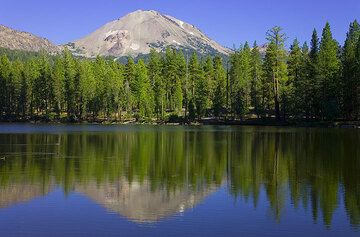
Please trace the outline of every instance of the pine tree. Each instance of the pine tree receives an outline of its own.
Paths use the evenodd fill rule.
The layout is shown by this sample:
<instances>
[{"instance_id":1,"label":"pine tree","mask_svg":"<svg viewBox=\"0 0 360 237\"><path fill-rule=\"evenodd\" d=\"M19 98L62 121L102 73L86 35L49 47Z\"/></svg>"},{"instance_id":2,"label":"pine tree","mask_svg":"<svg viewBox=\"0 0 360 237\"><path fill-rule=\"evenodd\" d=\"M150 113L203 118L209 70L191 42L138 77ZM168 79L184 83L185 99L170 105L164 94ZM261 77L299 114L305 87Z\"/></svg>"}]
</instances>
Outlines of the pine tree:
<instances>
[{"instance_id":1,"label":"pine tree","mask_svg":"<svg viewBox=\"0 0 360 237\"><path fill-rule=\"evenodd\" d=\"M312 107L311 100L312 102L311 85L311 73L310 68L311 62L309 54L309 49L307 43L305 42L301 50L301 62L299 72L299 80L294 81L294 94L295 100L293 100L294 106L295 106L294 115L302 117L305 116L308 120L311 114Z\"/></svg>"},{"instance_id":2,"label":"pine tree","mask_svg":"<svg viewBox=\"0 0 360 237\"><path fill-rule=\"evenodd\" d=\"M193 53L190 60L189 67L189 97L192 103L194 103L197 117L200 119L206 113L206 109L208 92L208 87L207 82L205 78L203 70L200 65L198 59L197 53ZM190 106L189 108L189 117L190 115Z\"/></svg>"},{"instance_id":3,"label":"pine tree","mask_svg":"<svg viewBox=\"0 0 360 237\"><path fill-rule=\"evenodd\" d=\"M215 118L216 117L222 116L226 106L226 74L222 61L221 57L217 56L213 59L214 71L213 89L212 98L212 102L214 114Z\"/></svg>"},{"instance_id":4,"label":"pine tree","mask_svg":"<svg viewBox=\"0 0 360 237\"><path fill-rule=\"evenodd\" d=\"M209 88L207 79L205 77L203 69L200 67L195 76L194 74L195 82L195 89L194 100L196 109L196 113L199 120L200 119L205 115L207 111L208 99L207 100L209 93Z\"/></svg>"},{"instance_id":5,"label":"pine tree","mask_svg":"<svg viewBox=\"0 0 360 237\"><path fill-rule=\"evenodd\" d=\"M154 94L155 114L156 113L158 119L163 119L164 118L165 108L165 86L164 79L162 75L162 64L160 56L153 48L150 52L150 60L148 65L149 71L148 69L149 79L150 81L153 86Z\"/></svg>"},{"instance_id":6,"label":"pine tree","mask_svg":"<svg viewBox=\"0 0 360 237\"><path fill-rule=\"evenodd\" d=\"M259 117L262 115L264 110L263 105L262 94L263 96L263 77L262 64L262 60L260 52L256 42L255 40L253 47L251 51L251 85L250 92L251 104L254 109L255 114Z\"/></svg>"},{"instance_id":7,"label":"pine tree","mask_svg":"<svg viewBox=\"0 0 360 237\"><path fill-rule=\"evenodd\" d=\"M110 65L114 73L114 76L112 84L113 107L113 109L115 113L115 120L117 120L119 115L120 121L121 121L122 117L122 111L125 106L126 97L124 95L124 70L123 65L120 64L116 62L112 62L111 65Z\"/></svg>"},{"instance_id":8,"label":"pine tree","mask_svg":"<svg viewBox=\"0 0 360 237\"><path fill-rule=\"evenodd\" d=\"M31 58L30 60L25 63L24 68L23 75L24 79L22 81L22 90L21 88L22 96L21 94L22 99L26 102L23 106L23 115L33 116L34 112L35 101L34 90L34 84L36 80L40 75L40 67L36 58Z\"/></svg>"},{"instance_id":9,"label":"pine tree","mask_svg":"<svg viewBox=\"0 0 360 237\"><path fill-rule=\"evenodd\" d=\"M318 63L319 47L319 38L316 29L314 29L312 35L310 49L309 58L310 60L307 67L307 70L309 74L309 87L307 88L309 92L309 101L307 102L310 106L310 113L311 117L318 117L320 112L320 85L318 81L317 80L317 70L316 68Z\"/></svg>"},{"instance_id":10,"label":"pine tree","mask_svg":"<svg viewBox=\"0 0 360 237\"><path fill-rule=\"evenodd\" d=\"M355 105L355 119L359 120L360 118L360 37L359 37L356 49L355 56L355 66L354 64L355 70L354 69L355 73L357 79L355 83L355 87L357 88L356 95L356 99L358 102L359 103Z\"/></svg>"},{"instance_id":11,"label":"pine tree","mask_svg":"<svg viewBox=\"0 0 360 237\"><path fill-rule=\"evenodd\" d=\"M209 56L208 56L203 63L203 69L204 73L205 85L208 91L208 93L205 99L206 100L205 104L206 110L210 109L212 106L212 102L211 98L213 97L215 85L214 76L214 67L212 58Z\"/></svg>"},{"instance_id":12,"label":"pine tree","mask_svg":"<svg viewBox=\"0 0 360 237\"><path fill-rule=\"evenodd\" d=\"M58 118L60 118L65 102L65 87L64 89L65 83L65 70L64 65L63 58L59 57L57 57L54 63L54 66L52 71L53 89L54 95L53 106L54 110L56 113Z\"/></svg>"},{"instance_id":13,"label":"pine tree","mask_svg":"<svg viewBox=\"0 0 360 237\"><path fill-rule=\"evenodd\" d=\"M288 92L287 83L287 66L286 62L287 58L286 53L285 46L286 35L283 33L281 28L276 26L267 32L267 40L269 41L269 45L266 52L265 61L264 67L267 79L267 90L271 92L271 97L273 97L273 101L275 110L275 116L277 120L281 120L280 108L280 104L285 118L287 106L287 96ZM270 98L268 98L268 105L269 107L272 103Z\"/></svg>"},{"instance_id":14,"label":"pine tree","mask_svg":"<svg viewBox=\"0 0 360 237\"><path fill-rule=\"evenodd\" d=\"M11 108L9 112L13 113L16 117L20 117L22 105L20 104L19 103L21 95L21 86L23 78L23 64L20 60L16 60L12 63L11 72L11 77L10 81L11 89L10 87L11 93L10 91Z\"/></svg>"},{"instance_id":15,"label":"pine tree","mask_svg":"<svg viewBox=\"0 0 360 237\"><path fill-rule=\"evenodd\" d=\"M67 50L65 50L63 55L64 69L65 75L64 88L66 101L67 115L68 119L70 120L74 120L75 118L75 108L76 104L75 99L75 94L76 90L75 79L77 73L76 62L71 53Z\"/></svg>"},{"instance_id":16,"label":"pine tree","mask_svg":"<svg viewBox=\"0 0 360 237\"><path fill-rule=\"evenodd\" d=\"M0 58L0 91L0 116L3 116L6 111L8 111L9 105L9 101L8 96L9 92L8 90L10 77L11 71L11 63L7 56L3 54Z\"/></svg>"},{"instance_id":17,"label":"pine tree","mask_svg":"<svg viewBox=\"0 0 360 237\"><path fill-rule=\"evenodd\" d=\"M38 114L40 113L44 113L48 115L50 111L50 106L52 103L52 99L54 98L53 94L52 79L51 74L52 76L50 61L49 63L49 58L44 54L42 54L38 59L37 65L38 63L39 67L39 76L35 78L33 86L34 104L36 110Z\"/></svg>"},{"instance_id":18,"label":"pine tree","mask_svg":"<svg viewBox=\"0 0 360 237\"><path fill-rule=\"evenodd\" d=\"M138 97L137 100L139 104L139 113L140 117L145 118L151 118L154 108L154 97L150 80L148 76L147 69L145 64L143 60L139 60L138 65L137 63L136 77L136 81L138 85L137 94Z\"/></svg>"},{"instance_id":19,"label":"pine tree","mask_svg":"<svg viewBox=\"0 0 360 237\"><path fill-rule=\"evenodd\" d=\"M332 119L339 114L339 87L339 80L341 65L340 61L338 57L338 52L339 48L337 42L333 39L329 23L326 23L324 30L323 28L322 38L320 44L320 49L317 63L316 67L317 73L317 80L320 86L320 99L321 113L323 118Z\"/></svg>"},{"instance_id":20,"label":"pine tree","mask_svg":"<svg viewBox=\"0 0 360 237\"><path fill-rule=\"evenodd\" d=\"M184 96L183 94L187 77L187 69L186 60L184 55L182 51L179 51L176 55L177 72L178 76L174 86L175 87L174 92L173 101L174 99L173 105L174 103L175 113L180 114L182 110L183 106Z\"/></svg>"},{"instance_id":21,"label":"pine tree","mask_svg":"<svg viewBox=\"0 0 360 237\"><path fill-rule=\"evenodd\" d=\"M357 79L355 71L356 65L355 66L356 61L355 58L357 43L360 36L360 27L359 23L355 19L355 21L351 23L348 31L346 40L344 45L342 59L343 70L342 81L342 98L343 96L342 104L343 112L347 119L353 119L357 117L358 113L357 109L360 103L357 94L359 90L357 83L358 77Z\"/></svg>"},{"instance_id":22,"label":"pine tree","mask_svg":"<svg viewBox=\"0 0 360 237\"><path fill-rule=\"evenodd\" d=\"M186 68L180 67L178 66L183 65L183 59L182 55L177 53L175 49L172 49L168 47L165 56L164 77L166 78L165 83L167 103L170 110L178 114L181 112L183 99L182 94L182 82L184 75L186 76ZM179 69L185 69L184 71Z\"/></svg>"},{"instance_id":23,"label":"pine tree","mask_svg":"<svg viewBox=\"0 0 360 237\"><path fill-rule=\"evenodd\" d=\"M135 100L136 88L135 82L136 68L134 61L130 56L127 63L125 67L124 82L124 89L125 95L126 101L125 99L126 109L127 113L131 114L133 107L137 107L137 104Z\"/></svg>"},{"instance_id":24,"label":"pine tree","mask_svg":"<svg viewBox=\"0 0 360 237\"><path fill-rule=\"evenodd\" d=\"M83 120L86 115L91 112L91 104L94 100L96 95L96 81L91 62L87 61L80 61L78 65L79 84L78 86L79 90L77 100L77 105L78 115L79 119Z\"/></svg>"},{"instance_id":25,"label":"pine tree","mask_svg":"<svg viewBox=\"0 0 360 237\"><path fill-rule=\"evenodd\" d=\"M292 92L290 88L290 92L289 97L290 103L293 107L292 112L296 114L302 114L303 110L302 106L303 104L302 99L302 93L304 93L305 92L300 90L304 87L302 87L303 80L302 76L303 70L303 56L302 51L300 47L299 42L296 38L290 48L290 53L287 64L288 66L288 84L293 85L294 87Z\"/></svg>"}]
</instances>

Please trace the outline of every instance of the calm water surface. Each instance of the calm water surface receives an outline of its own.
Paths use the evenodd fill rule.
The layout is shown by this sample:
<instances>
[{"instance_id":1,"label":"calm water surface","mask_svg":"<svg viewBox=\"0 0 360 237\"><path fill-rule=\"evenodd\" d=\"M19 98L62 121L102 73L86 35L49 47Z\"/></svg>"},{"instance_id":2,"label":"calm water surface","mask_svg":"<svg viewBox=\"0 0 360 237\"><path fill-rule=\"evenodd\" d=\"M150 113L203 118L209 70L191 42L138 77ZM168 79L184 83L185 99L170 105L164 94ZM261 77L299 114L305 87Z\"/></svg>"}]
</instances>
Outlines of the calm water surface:
<instances>
[{"instance_id":1,"label":"calm water surface","mask_svg":"<svg viewBox=\"0 0 360 237\"><path fill-rule=\"evenodd\" d=\"M360 236L360 131L343 129L315 129L248 127L192 127L126 126L0 125L0 237L35 236L69 237L77 236L233 236Z\"/></svg>"}]
</instances>

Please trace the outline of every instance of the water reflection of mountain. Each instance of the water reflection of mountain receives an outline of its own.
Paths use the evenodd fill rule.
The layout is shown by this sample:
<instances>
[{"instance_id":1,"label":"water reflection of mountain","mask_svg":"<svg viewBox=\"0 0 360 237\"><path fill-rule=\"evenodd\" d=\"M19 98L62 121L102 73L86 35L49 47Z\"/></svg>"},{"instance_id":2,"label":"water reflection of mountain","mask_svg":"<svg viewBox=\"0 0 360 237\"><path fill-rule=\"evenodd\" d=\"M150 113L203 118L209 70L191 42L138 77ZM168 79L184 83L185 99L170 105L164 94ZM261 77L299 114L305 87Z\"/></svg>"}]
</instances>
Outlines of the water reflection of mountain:
<instances>
[{"instance_id":1,"label":"water reflection of mountain","mask_svg":"<svg viewBox=\"0 0 360 237\"><path fill-rule=\"evenodd\" d=\"M20 183L21 184L11 185L3 187L0 186L0 208L5 208L13 205L22 203L30 201L38 197L44 196L50 192L51 188L50 186L46 187L43 187L36 184L32 184Z\"/></svg>"},{"instance_id":2,"label":"water reflection of mountain","mask_svg":"<svg viewBox=\"0 0 360 237\"><path fill-rule=\"evenodd\" d=\"M274 217L280 222L286 207L311 209L314 220L322 219L325 224L331 226L334 212L340 207L345 208L351 225L360 226L360 134L357 130L288 129L250 128L221 129L207 128L203 129L165 128L132 131L128 129L122 132L73 133L53 134L0 134L0 155L8 158L4 161L0 161L0 189L9 189L22 180L32 180L29 183L43 187L48 185L50 181L59 186L67 193L75 190L84 193L110 210L139 221L154 221L184 208L193 206L226 181L228 185L228 191L235 199L239 197L257 206L260 192L264 191ZM195 191L187 192L186 187L192 187ZM27 194L17 193L25 199ZM144 194L137 201L138 193ZM290 199L292 204L286 203Z\"/></svg>"},{"instance_id":3,"label":"water reflection of mountain","mask_svg":"<svg viewBox=\"0 0 360 237\"><path fill-rule=\"evenodd\" d=\"M216 187L206 187L208 188L194 190L193 188L185 187L170 191L163 189L151 190L151 185L147 180L141 183L137 182L132 182L130 185L125 179L111 184L104 184L90 183L84 186L80 186L76 187L76 191L82 193L107 209L112 212L120 214L128 219L136 222L145 223L157 222L162 219L167 218L176 214L184 212L188 209L193 208L216 189Z\"/></svg>"}]
</instances>

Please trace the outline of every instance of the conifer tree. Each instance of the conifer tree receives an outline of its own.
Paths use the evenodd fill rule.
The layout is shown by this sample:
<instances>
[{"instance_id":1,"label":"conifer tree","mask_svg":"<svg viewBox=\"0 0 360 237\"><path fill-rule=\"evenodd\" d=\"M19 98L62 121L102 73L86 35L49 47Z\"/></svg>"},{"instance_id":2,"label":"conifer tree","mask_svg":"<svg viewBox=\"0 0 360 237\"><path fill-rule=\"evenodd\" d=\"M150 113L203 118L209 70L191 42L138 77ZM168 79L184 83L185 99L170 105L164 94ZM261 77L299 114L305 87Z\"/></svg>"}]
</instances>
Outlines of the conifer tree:
<instances>
[{"instance_id":1,"label":"conifer tree","mask_svg":"<svg viewBox=\"0 0 360 237\"><path fill-rule=\"evenodd\" d=\"M320 91L319 91L321 114L323 118L332 119L338 115L340 107L339 100L339 80L341 65L340 61L338 57L338 52L339 48L337 42L333 38L330 27L330 23L326 23L324 30L323 28L322 38L320 43L320 47L317 64L316 63L317 76L316 78L319 84Z\"/></svg>"},{"instance_id":2,"label":"conifer tree","mask_svg":"<svg viewBox=\"0 0 360 237\"><path fill-rule=\"evenodd\" d=\"M290 48L290 53L287 64L288 66L288 85L294 85L293 92L290 87L289 101L293 108L291 108L293 113L299 114L303 110L302 105L302 93L304 93L304 91L300 91L301 88L302 90L303 77L302 79L303 67L303 56L302 51L300 47L299 42L296 38Z\"/></svg>"},{"instance_id":3,"label":"conifer tree","mask_svg":"<svg viewBox=\"0 0 360 237\"><path fill-rule=\"evenodd\" d=\"M359 23L355 19L355 21L351 23L348 31L346 40L344 45L342 59L343 70L342 81L342 94L343 98L342 103L343 112L347 119L354 119L357 115L358 112L356 108L358 108L360 101L358 101L358 94L359 88L357 83L358 79L355 72L356 66L356 59L355 61L357 43L360 36L360 27Z\"/></svg>"},{"instance_id":4,"label":"conifer tree","mask_svg":"<svg viewBox=\"0 0 360 237\"><path fill-rule=\"evenodd\" d=\"M54 110L56 113L58 118L60 118L62 109L65 102L65 98L64 94L65 94L64 88L65 80L65 70L63 60L63 58L59 57L57 57L54 63L53 70L52 70L53 90L54 97L53 100L53 106Z\"/></svg>"},{"instance_id":5,"label":"conifer tree","mask_svg":"<svg viewBox=\"0 0 360 237\"><path fill-rule=\"evenodd\" d=\"M264 68L266 74L267 80L267 90L272 93L269 95L274 99L268 98L268 108L272 103L274 104L275 116L277 120L281 120L280 107L281 104L285 120L287 105L287 97L288 93L287 82L287 66L286 61L287 57L286 54L285 45L286 35L282 31L280 27L276 26L271 29L267 33L267 40L269 41L269 45L266 52Z\"/></svg>"},{"instance_id":6,"label":"conifer tree","mask_svg":"<svg viewBox=\"0 0 360 237\"><path fill-rule=\"evenodd\" d=\"M113 77L112 86L112 93L113 111L115 114L115 120L120 119L121 122L122 116L122 111L125 106L125 102L126 100L124 92L124 66L116 62L112 62L110 66L114 73Z\"/></svg>"},{"instance_id":7,"label":"conifer tree","mask_svg":"<svg viewBox=\"0 0 360 237\"><path fill-rule=\"evenodd\" d=\"M147 69L145 64L143 60L139 60L136 70L136 81L138 85L138 92L137 94L138 98L137 98L139 105L139 115L143 118L151 118L152 114L153 114L154 104L154 97L150 80L148 76Z\"/></svg>"},{"instance_id":8,"label":"conifer tree","mask_svg":"<svg viewBox=\"0 0 360 237\"><path fill-rule=\"evenodd\" d=\"M259 118L263 113L263 109L264 111L262 98L263 96L263 77L262 64L262 60L260 52L256 42L255 40L253 47L251 51L251 85L250 92L251 104L254 110L254 112Z\"/></svg>"},{"instance_id":9,"label":"conifer tree","mask_svg":"<svg viewBox=\"0 0 360 237\"><path fill-rule=\"evenodd\" d=\"M91 104L94 100L96 95L96 79L93 70L91 62L86 61L82 61L78 63L79 71L79 84L78 89L79 87L78 107L79 115L78 115L80 119L84 119L84 118L87 114L91 112Z\"/></svg>"},{"instance_id":10,"label":"conifer tree","mask_svg":"<svg viewBox=\"0 0 360 237\"><path fill-rule=\"evenodd\" d=\"M75 78L77 73L76 66L76 62L71 53L67 50L65 50L63 55L64 69L65 74L64 87L66 101L67 115L68 119L72 120L75 119L75 89L76 91Z\"/></svg>"},{"instance_id":11,"label":"conifer tree","mask_svg":"<svg viewBox=\"0 0 360 237\"><path fill-rule=\"evenodd\" d=\"M197 53L193 53L190 60L189 67L189 93L190 91L189 97L192 103L194 103L197 117L200 118L206 113L206 109L208 90L207 82L205 78L203 70L200 65L198 59ZM190 106L189 108L189 114L190 112Z\"/></svg>"},{"instance_id":12,"label":"conifer tree","mask_svg":"<svg viewBox=\"0 0 360 237\"><path fill-rule=\"evenodd\" d=\"M310 106L310 113L311 117L318 117L320 112L320 85L318 81L317 80L317 66L319 50L319 38L316 29L314 29L312 34L311 41L309 56L310 61L309 62L307 68L307 70L309 74L309 88L308 86L309 94L309 99L308 103Z\"/></svg>"},{"instance_id":13,"label":"conifer tree","mask_svg":"<svg viewBox=\"0 0 360 237\"><path fill-rule=\"evenodd\" d=\"M355 70L355 75L357 79L355 82L355 87L357 88L356 95L356 101L359 102L355 105L354 118L358 120L360 119L360 37L359 37L356 49L355 56L355 66L354 64Z\"/></svg>"},{"instance_id":14,"label":"conifer tree","mask_svg":"<svg viewBox=\"0 0 360 237\"><path fill-rule=\"evenodd\" d=\"M212 96L214 93L215 82L214 81L214 67L212 58L209 56L208 56L203 63L203 69L204 73L205 85L208 91L208 93L205 99L206 101L206 109L210 109L212 106L212 99L211 101Z\"/></svg>"},{"instance_id":15,"label":"conifer tree","mask_svg":"<svg viewBox=\"0 0 360 237\"><path fill-rule=\"evenodd\" d=\"M7 56L3 54L0 58L0 106L0 116L3 116L6 111L8 111L9 104L8 103L8 91L9 83L11 72L11 63Z\"/></svg>"},{"instance_id":16,"label":"conifer tree","mask_svg":"<svg viewBox=\"0 0 360 237\"><path fill-rule=\"evenodd\" d=\"M163 119L164 118L165 108L165 87L164 80L162 74L162 64L160 56L153 48L150 52L150 60L148 65L149 71L148 69L149 79L150 81L153 86L154 94L154 98L155 112L157 116L158 119Z\"/></svg>"},{"instance_id":17,"label":"conifer tree","mask_svg":"<svg viewBox=\"0 0 360 237\"><path fill-rule=\"evenodd\" d=\"M133 107L137 106L135 99L136 92L135 77L136 73L136 69L134 61L130 56L125 67L124 82L124 89L126 101L125 103L126 105L126 111L131 114Z\"/></svg>"},{"instance_id":18,"label":"conifer tree","mask_svg":"<svg viewBox=\"0 0 360 237\"><path fill-rule=\"evenodd\" d=\"M214 69L213 91L212 96L212 104L215 118L220 116L223 115L223 111L225 110L226 104L226 74L222 61L221 57L217 56L213 59Z\"/></svg>"},{"instance_id":19,"label":"conifer tree","mask_svg":"<svg viewBox=\"0 0 360 237\"><path fill-rule=\"evenodd\" d=\"M183 91L184 90L187 77L187 69L186 60L183 51L179 51L176 55L177 72L178 76L174 86L174 94L173 98L174 102L173 101L175 111L178 115L182 112L184 98Z\"/></svg>"}]
</instances>

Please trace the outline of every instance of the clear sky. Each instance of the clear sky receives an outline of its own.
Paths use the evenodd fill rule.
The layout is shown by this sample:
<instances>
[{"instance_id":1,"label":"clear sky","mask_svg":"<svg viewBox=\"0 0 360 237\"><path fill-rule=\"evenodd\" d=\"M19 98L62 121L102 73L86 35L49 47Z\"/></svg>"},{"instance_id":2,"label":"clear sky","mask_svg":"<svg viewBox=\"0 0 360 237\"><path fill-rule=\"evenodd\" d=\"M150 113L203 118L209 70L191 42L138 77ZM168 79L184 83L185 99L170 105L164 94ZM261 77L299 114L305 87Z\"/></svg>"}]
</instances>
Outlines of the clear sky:
<instances>
[{"instance_id":1,"label":"clear sky","mask_svg":"<svg viewBox=\"0 0 360 237\"><path fill-rule=\"evenodd\" d=\"M356 19L360 20L360 0L296 0L290 1L280 0L165 0L29 0L0 0L0 23L19 30L28 31L47 38L56 43L65 43L85 36L104 24L128 13L139 9L146 10L157 10L197 26L210 37L225 46L232 47L246 41L252 42L256 40L260 43L265 43L265 32L274 25L279 25L283 27L289 38L288 46L296 36L300 41L309 40L313 27L321 31L326 21L330 22L334 36L342 45L350 22Z\"/></svg>"}]
</instances>

